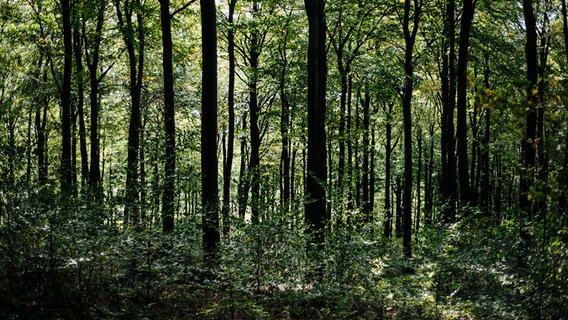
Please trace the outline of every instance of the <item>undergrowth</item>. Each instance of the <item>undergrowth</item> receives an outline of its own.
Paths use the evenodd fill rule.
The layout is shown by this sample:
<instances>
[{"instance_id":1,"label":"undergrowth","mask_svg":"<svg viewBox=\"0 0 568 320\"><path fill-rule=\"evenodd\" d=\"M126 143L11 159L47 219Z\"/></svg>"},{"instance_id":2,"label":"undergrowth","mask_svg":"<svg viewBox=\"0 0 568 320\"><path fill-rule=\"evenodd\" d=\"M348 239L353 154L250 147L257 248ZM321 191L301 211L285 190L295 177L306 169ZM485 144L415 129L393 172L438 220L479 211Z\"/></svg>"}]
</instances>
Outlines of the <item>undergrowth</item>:
<instances>
[{"instance_id":1,"label":"undergrowth","mask_svg":"<svg viewBox=\"0 0 568 320\"><path fill-rule=\"evenodd\" d=\"M428 224L413 237L414 255L412 259L403 258L399 239L382 239L380 225L337 227L328 234L325 252L315 259L307 259L300 211L278 215L255 226L235 220L230 232L222 241L219 266L207 266L202 259L199 222L188 218L180 222L173 233L165 234L156 229L133 230L112 224L100 217L109 213L82 202L71 209L56 204L37 206L40 201L47 203L39 194L18 203L4 217L0 225L0 317L7 319L535 319L560 319L568 313L567 268L567 249L562 230L551 230L543 237L545 225L535 224L529 267L517 268L518 225L513 222L496 223L487 219L474 216L455 224ZM314 270L323 270L321 280L314 276Z\"/></svg>"}]
</instances>

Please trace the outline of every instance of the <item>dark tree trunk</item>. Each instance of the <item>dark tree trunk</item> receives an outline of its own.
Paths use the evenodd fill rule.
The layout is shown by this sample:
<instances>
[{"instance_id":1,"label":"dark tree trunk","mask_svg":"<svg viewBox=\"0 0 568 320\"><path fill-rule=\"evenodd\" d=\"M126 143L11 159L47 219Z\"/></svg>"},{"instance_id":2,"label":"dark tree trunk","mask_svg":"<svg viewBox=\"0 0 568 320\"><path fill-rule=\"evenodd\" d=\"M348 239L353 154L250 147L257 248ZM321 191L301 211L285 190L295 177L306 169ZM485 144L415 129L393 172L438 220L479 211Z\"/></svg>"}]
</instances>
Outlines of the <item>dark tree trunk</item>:
<instances>
[{"instance_id":1,"label":"dark tree trunk","mask_svg":"<svg viewBox=\"0 0 568 320\"><path fill-rule=\"evenodd\" d=\"M433 195L434 197L433 188L433 182L434 148L434 138L433 138L435 130L434 125L431 125L429 129L429 137L430 141L429 143L428 164L425 171L425 223L430 224L433 220Z\"/></svg>"},{"instance_id":2,"label":"dark tree trunk","mask_svg":"<svg viewBox=\"0 0 568 320\"><path fill-rule=\"evenodd\" d=\"M491 115L491 108L484 108L484 133L482 143L482 166L481 193L481 204L486 216L490 216L490 209L491 203L490 198L492 193L490 181L490 137ZM484 55L484 83L485 89L490 89L489 78L490 74L489 61L489 57L486 52Z\"/></svg>"},{"instance_id":3,"label":"dark tree trunk","mask_svg":"<svg viewBox=\"0 0 568 320\"><path fill-rule=\"evenodd\" d=\"M320 250L324 250L324 233L326 218L326 144L325 120L326 104L326 78L327 74L326 61L326 46L325 41L326 31L324 13L324 2L316 0L305 0L305 5L309 26L308 64L308 144L306 188L305 219L308 226L307 233L311 236L307 243L311 249L314 245Z\"/></svg>"},{"instance_id":4,"label":"dark tree trunk","mask_svg":"<svg viewBox=\"0 0 568 320\"><path fill-rule=\"evenodd\" d=\"M91 158L89 174L89 184L92 192L95 199L100 200L103 194L101 177L100 160L100 151L99 128L98 122L99 120L99 90L101 79L98 74L100 59L100 48L104 18L105 3L101 3L97 8L97 16L95 36L92 40L92 47L88 47L86 51L87 64L89 71L90 93L90 141L91 145L90 152L90 158ZM86 38L85 26L86 22L83 20L83 35L85 39L86 46L89 42Z\"/></svg>"},{"instance_id":5,"label":"dark tree trunk","mask_svg":"<svg viewBox=\"0 0 568 320\"><path fill-rule=\"evenodd\" d=\"M417 173L416 180L417 178L416 187L416 192L417 206L415 216L415 233L418 233L420 229L421 207L421 200L422 188L421 184L422 172L422 155L423 157L422 144L423 139L422 135L422 131L419 127L419 130L417 138L418 146L418 164Z\"/></svg>"},{"instance_id":6,"label":"dark tree trunk","mask_svg":"<svg viewBox=\"0 0 568 320\"><path fill-rule=\"evenodd\" d=\"M260 54L260 45L258 32L255 29L250 36L249 66L251 70L248 86L249 86L249 99L250 121L250 136L251 144L249 164L250 179L251 199L251 222L254 224L258 223L260 212L260 157L261 135L259 125L259 118L260 108L258 100L258 77L259 73L258 66L258 61ZM253 12L259 12L259 4L255 1L253 5Z\"/></svg>"},{"instance_id":7,"label":"dark tree trunk","mask_svg":"<svg viewBox=\"0 0 568 320\"><path fill-rule=\"evenodd\" d=\"M229 67L228 100L228 127L227 148L225 161L223 165L223 206L222 210L223 228L223 234L227 235L230 227L229 221L230 205L230 192L231 182L234 151L235 121L234 101L235 89L235 33L233 29L233 17L237 0L231 0L229 3L229 10L228 17L229 29L227 34Z\"/></svg>"},{"instance_id":8,"label":"dark tree trunk","mask_svg":"<svg viewBox=\"0 0 568 320\"><path fill-rule=\"evenodd\" d=\"M217 143L217 42L216 15L215 0L201 0L202 44L202 72L203 78L202 82L201 155L202 177L202 199L203 221L203 243L205 252L211 257L215 255L220 238L219 228L218 195L218 189L217 180L218 176Z\"/></svg>"},{"instance_id":9,"label":"dark tree trunk","mask_svg":"<svg viewBox=\"0 0 568 320\"><path fill-rule=\"evenodd\" d=\"M412 190L413 170L412 147L412 111L411 113L413 87L414 67L413 54L415 41L421 14L421 0L413 0L414 13L411 17L411 9L412 5L411 0L405 0L403 23L403 29L405 41L405 58L404 62L405 78L403 93L403 110L404 132L404 181L403 204L403 252L406 257L410 258L412 255L411 237L412 233ZM412 18L412 30L410 24Z\"/></svg>"},{"instance_id":10,"label":"dark tree trunk","mask_svg":"<svg viewBox=\"0 0 568 320\"><path fill-rule=\"evenodd\" d=\"M48 181L48 159L47 155L48 151L48 138L49 136L47 132L47 118L50 100L50 97L46 95L40 98L40 105L39 105L35 115L35 128L37 137L37 150L36 148L38 167L38 181L40 186L45 186ZM44 67L42 77L42 86L46 86L48 78L47 69L47 61ZM41 67L41 60L40 62L40 69Z\"/></svg>"},{"instance_id":11,"label":"dark tree trunk","mask_svg":"<svg viewBox=\"0 0 568 320\"><path fill-rule=\"evenodd\" d=\"M280 71L280 79L279 88L281 103L281 108L280 131L282 142L280 173L281 188L280 192L281 196L281 209L286 213L290 208L290 146L290 135L291 117L290 104L286 90L287 83L286 76L288 63L287 56L287 39L285 34L285 38L283 42L283 46L280 51L282 62L282 67Z\"/></svg>"},{"instance_id":12,"label":"dark tree trunk","mask_svg":"<svg viewBox=\"0 0 568 320\"><path fill-rule=\"evenodd\" d=\"M568 198L567 194L568 192L567 188L568 184L568 132L567 130L565 139L565 143L563 167L562 171L558 178L561 185L565 186L560 190L560 196L559 203L560 209L564 209L568 208ZM562 4L561 8L563 25L563 37L565 48L566 65L568 65L568 16L567 11L566 0L562 0ZM568 218L565 213L563 221L563 226L568 225Z\"/></svg>"},{"instance_id":13,"label":"dark tree trunk","mask_svg":"<svg viewBox=\"0 0 568 320\"><path fill-rule=\"evenodd\" d=\"M120 4L120 1L116 0L115 5L117 13L119 28L121 29L123 38L128 56L129 70L129 88L131 99L131 105L128 138L128 150L125 207L125 219L127 219L130 225L135 226L139 225L140 197L139 168L140 137L140 133L142 125L141 118L141 102L142 80L144 73L145 43L143 19L139 12L136 16L137 21L135 27L133 20L133 13L135 6L142 6L139 0L134 4L127 0L122 8Z\"/></svg>"},{"instance_id":14,"label":"dark tree trunk","mask_svg":"<svg viewBox=\"0 0 568 320\"><path fill-rule=\"evenodd\" d=\"M171 21L170 6L170 0L160 0L160 14L162 37L163 53L162 57L164 89L164 117L165 139L165 156L164 171L165 173L162 197L162 226L164 233L173 230L174 226L175 200L175 170L176 166L175 121L174 91L173 74L172 47Z\"/></svg>"},{"instance_id":15,"label":"dark tree trunk","mask_svg":"<svg viewBox=\"0 0 568 320\"><path fill-rule=\"evenodd\" d=\"M533 91L537 85L538 72L537 63L537 39L536 22L533 9L533 4L532 0L523 0L523 10L525 22L526 38L525 49L527 68L526 75L529 85L527 89L527 98L526 119L522 144L522 155L523 153L522 169L520 181L520 206L523 222L520 231L520 237L521 241L518 262L519 265L525 265L531 238L528 224L533 220L535 211L534 202L530 196L530 189L534 182L534 174L536 155L536 151L534 143L536 136L537 114L536 109L538 100Z\"/></svg>"},{"instance_id":16,"label":"dark tree trunk","mask_svg":"<svg viewBox=\"0 0 568 320\"><path fill-rule=\"evenodd\" d=\"M442 53L442 70L441 74L442 86L442 132L441 143L442 175L440 188L443 198L442 217L444 221L449 222L455 218L456 210L456 165L455 150L454 127L455 95L456 97L455 66L456 57L455 50L455 0L449 0L446 6L446 10L444 24L444 37Z\"/></svg>"},{"instance_id":17,"label":"dark tree trunk","mask_svg":"<svg viewBox=\"0 0 568 320\"><path fill-rule=\"evenodd\" d=\"M400 176L397 176L395 186L395 204L396 202L395 208L396 212L395 225L395 232L396 238L402 238L403 232L403 214L402 193L403 189Z\"/></svg>"},{"instance_id":18,"label":"dark tree trunk","mask_svg":"<svg viewBox=\"0 0 568 320\"><path fill-rule=\"evenodd\" d=\"M69 0L60 0L62 16L63 37L64 47L64 62L63 81L60 89L61 101L61 121L62 125L61 129L62 145L60 177L61 179L61 189L64 195L72 195L74 187L72 183L73 176L71 164L71 86L73 51L72 36L71 13L71 4Z\"/></svg>"},{"instance_id":19,"label":"dark tree trunk","mask_svg":"<svg viewBox=\"0 0 568 320\"><path fill-rule=\"evenodd\" d=\"M87 148L86 135L87 137L86 131L84 109L84 82L83 71L84 73L83 64L83 39L78 25L74 30L73 36L74 44L75 65L77 78L77 113L79 124L79 140L81 160L81 185L84 190L89 177L89 165Z\"/></svg>"},{"instance_id":20,"label":"dark tree trunk","mask_svg":"<svg viewBox=\"0 0 568 320\"><path fill-rule=\"evenodd\" d=\"M459 44L457 76L458 85L457 86L457 126L456 130L457 142L457 152L459 179L460 201L460 206L466 206L470 204L472 200L471 186L470 184L468 154L467 131L467 85L468 87L467 72L470 34L474 13L475 0L464 0L461 21Z\"/></svg>"},{"instance_id":21,"label":"dark tree trunk","mask_svg":"<svg viewBox=\"0 0 568 320\"><path fill-rule=\"evenodd\" d=\"M248 195L250 187L250 174L247 168L248 152L246 138L241 137L240 146L240 167L238 189L238 207L239 215L240 219L244 221L248 202ZM242 132L246 132L247 126L247 116L246 111L242 117L241 124L241 128Z\"/></svg>"},{"instance_id":22,"label":"dark tree trunk","mask_svg":"<svg viewBox=\"0 0 568 320\"><path fill-rule=\"evenodd\" d=\"M391 199L391 156L393 149L391 146L392 134L392 103L388 103L388 112L387 110L387 106L384 107L386 114L387 121L386 122L386 144L385 167L385 204L384 202L385 209L384 232L384 237L389 239L392 235L392 222Z\"/></svg>"},{"instance_id":23,"label":"dark tree trunk","mask_svg":"<svg viewBox=\"0 0 568 320\"><path fill-rule=\"evenodd\" d=\"M375 128L374 125L371 129L371 140L370 151L369 185L369 191L370 197L369 202L370 212L375 212L375 195L376 187L375 185L376 181L375 172L375 168L376 154L375 149L376 135Z\"/></svg>"},{"instance_id":24,"label":"dark tree trunk","mask_svg":"<svg viewBox=\"0 0 568 320\"><path fill-rule=\"evenodd\" d=\"M367 87L365 90L365 96L363 102L363 160L361 173L362 175L362 201L361 205L363 217L363 221L366 223L370 223L372 219L371 214L370 199L369 176L370 172L369 165L370 149L371 147L369 139L370 131L370 95Z\"/></svg>"}]
</instances>

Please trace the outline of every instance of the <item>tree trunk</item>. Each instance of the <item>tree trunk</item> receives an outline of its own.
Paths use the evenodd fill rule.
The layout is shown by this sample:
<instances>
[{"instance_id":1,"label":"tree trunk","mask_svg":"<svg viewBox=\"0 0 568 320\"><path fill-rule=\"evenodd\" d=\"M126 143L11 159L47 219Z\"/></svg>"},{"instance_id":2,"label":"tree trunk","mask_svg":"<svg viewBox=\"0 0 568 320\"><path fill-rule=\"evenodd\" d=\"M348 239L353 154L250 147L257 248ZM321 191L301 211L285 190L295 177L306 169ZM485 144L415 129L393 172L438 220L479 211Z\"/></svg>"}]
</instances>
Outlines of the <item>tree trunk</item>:
<instances>
[{"instance_id":1,"label":"tree trunk","mask_svg":"<svg viewBox=\"0 0 568 320\"><path fill-rule=\"evenodd\" d=\"M233 29L233 17L237 0L231 0L229 3L229 8L228 19L229 29L227 34L228 46L229 71L228 96L228 131L226 156L223 168L223 206L222 210L223 228L223 234L227 235L230 227L229 221L230 205L230 192L231 182L234 151L235 121L234 101L235 89L235 33Z\"/></svg>"},{"instance_id":2,"label":"tree trunk","mask_svg":"<svg viewBox=\"0 0 568 320\"><path fill-rule=\"evenodd\" d=\"M370 205L369 174L370 174L369 163L370 149L371 147L369 139L370 131L370 95L368 89L369 88L365 88L365 96L363 102L363 160L361 173L362 175L362 207L363 220L365 223L369 223L372 221Z\"/></svg>"},{"instance_id":3,"label":"tree trunk","mask_svg":"<svg viewBox=\"0 0 568 320\"><path fill-rule=\"evenodd\" d=\"M217 39L215 0L201 0L202 44L202 73L203 77L202 84L201 151L202 180L203 240L204 249L211 259L215 256L220 238L219 229L218 194L217 180L218 176L217 143Z\"/></svg>"},{"instance_id":4,"label":"tree trunk","mask_svg":"<svg viewBox=\"0 0 568 320\"><path fill-rule=\"evenodd\" d=\"M102 187L100 163L100 151L99 128L98 122L99 120L99 89L101 80L98 72L100 60L100 48L104 18L105 4L100 4L97 8L97 16L95 36L91 43L93 47L88 47L89 42L86 38L86 34L85 29L86 21L83 21L83 37L88 48L86 52L87 63L89 71L90 93L90 137L91 149L90 147L91 158L89 174L89 184L95 200L101 200L103 192Z\"/></svg>"},{"instance_id":5,"label":"tree trunk","mask_svg":"<svg viewBox=\"0 0 568 320\"><path fill-rule=\"evenodd\" d=\"M563 167L562 171L558 178L561 185L565 186L560 190L559 205L560 209L564 209L568 208L568 197L567 195L568 191L566 186L568 185L568 132L567 130L565 139L565 143ZM565 47L565 51L566 65L568 65L568 16L567 11L566 0L562 0L562 4L561 8L563 25L563 38ZM565 213L563 221L563 226L568 225L568 218Z\"/></svg>"},{"instance_id":6,"label":"tree trunk","mask_svg":"<svg viewBox=\"0 0 568 320\"><path fill-rule=\"evenodd\" d=\"M309 248L316 248L321 252L324 248L324 233L326 218L326 190L325 186L326 178L326 133L325 129L326 95L326 78L327 74L326 61L326 48L325 41L326 31L324 13L324 2L316 0L305 0L305 7L308 18L309 28L308 61L308 144L306 188L305 219L308 226L306 231L310 236L308 243ZM318 279L323 275L319 271Z\"/></svg>"},{"instance_id":7,"label":"tree trunk","mask_svg":"<svg viewBox=\"0 0 568 320\"><path fill-rule=\"evenodd\" d=\"M537 39L536 22L533 9L533 4L532 0L523 0L523 10L525 22L526 37L525 50L527 68L526 75L529 85L527 88L527 98L526 119L522 144L522 155L523 153L522 169L520 181L520 207L523 221L520 231L520 237L521 241L518 259L518 264L522 266L526 265L526 261L530 244L531 237L528 224L533 220L535 207L533 199L530 195L530 189L534 183L536 151L535 146L537 118L536 108L538 103L537 98L533 92L537 85L538 72L537 67Z\"/></svg>"},{"instance_id":8,"label":"tree trunk","mask_svg":"<svg viewBox=\"0 0 568 320\"><path fill-rule=\"evenodd\" d=\"M249 89L250 130L251 149L249 164L250 178L251 200L251 221L254 225L259 222L260 208L260 153L261 141L259 123L259 117L260 109L258 99L258 77L259 73L258 66L258 61L260 54L260 44L258 32L255 29L250 36L249 53L249 65L251 72L248 85ZM253 12L257 12L260 10L256 0L253 4Z\"/></svg>"},{"instance_id":9,"label":"tree trunk","mask_svg":"<svg viewBox=\"0 0 568 320\"><path fill-rule=\"evenodd\" d=\"M475 0L464 0L461 21L459 44L458 62L457 79L458 83L457 90L457 126L456 130L457 140L457 152L459 179L459 185L461 206L465 206L470 205L472 198L469 173L467 133L467 85L468 87L467 72L470 34L474 13Z\"/></svg>"},{"instance_id":10,"label":"tree trunk","mask_svg":"<svg viewBox=\"0 0 568 320\"><path fill-rule=\"evenodd\" d=\"M421 207L421 199L422 189L421 185L422 171L422 154L423 156L422 147L422 143L423 139L422 135L422 131L419 127L419 130L417 138L418 146L418 166L416 180L417 178L416 187L416 192L417 206L415 216L415 233L418 233L420 229Z\"/></svg>"},{"instance_id":11,"label":"tree trunk","mask_svg":"<svg viewBox=\"0 0 568 320\"><path fill-rule=\"evenodd\" d=\"M405 58L404 62L405 78L403 93L403 110L404 132L404 181L403 204L403 254L409 259L412 255L411 237L412 233L412 188L413 170L412 147L412 113L411 109L412 105L413 82L414 72L413 52L421 14L421 0L414 0L414 7L412 19L413 20L412 29L410 25L412 0L405 0L403 23L403 29L405 41Z\"/></svg>"},{"instance_id":12,"label":"tree trunk","mask_svg":"<svg viewBox=\"0 0 568 320\"><path fill-rule=\"evenodd\" d=\"M84 84L83 71L84 73L83 64L83 41L79 26L75 27L73 35L74 45L75 63L77 79L77 113L79 124L79 140L81 160L81 186L83 190L86 188L86 184L89 178L89 166L86 137L86 131L84 109Z\"/></svg>"},{"instance_id":13,"label":"tree trunk","mask_svg":"<svg viewBox=\"0 0 568 320\"><path fill-rule=\"evenodd\" d=\"M288 61L287 60L286 46L287 40L284 39L283 46L280 50L283 65L280 71L280 79L279 88L281 103L281 108L280 131L282 143L280 171L281 189L281 208L283 212L287 212L290 208L290 124L291 118L290 105L286 91L286 77Z\"/></svg>"},{"instance_id":14,"label":"tree trunk","mask_svg":"<svg viewBox=\"0 0 568 320\"><path fill-rule=\"evenodd\" d=\"M117 11L118 23L120 27L128 56L129 70L129 90L131 98L131 105L128 138L128 150L125 207L125 219L133 226L139 226L139 216L140 204L139 196L140 192L139 173L140 132L142 127L141 116L141 101L142 79L144 74L145 46L145 41L143 19L140 14L136 14L137 22L135 27L132 19L133 7L142 5L139 0L134 5L129 1L125 2L124 9L121 8L120 1L116 0L115 5ZM137 37L135 39L135 30ZM136 42L139 45L135 47Z\"/></svg>"},{"instance_id":15,"label":"tree trunk","mask_svg":"<svg viewBox=\"0 0 568 320\"><path fill-rule=\"evenodd\" d=\"M61 121L62 125L61 130L62 145L60 177L61 177L61 189L64 195L72 195L74 187L72 183L71 150L71 86L73 50L72 39L71 10L71 5L69 0L60 0L62 16L63 37L64 47L64 61L63 82L60 90L61 100Z\"/></svg>"},{"instance_id":16,"label":"tree trunk","mask_svg":"<svg viewBox=\"0 0 568 320\"><path fill-rule=\"evenodd\" d=\"M395 232L396 238L402 238L403 228L403 210L402 205L403 207L402 200L402 185L400 176L397 176L395 186L395 204L396 202L395 208L396 212L395 225Z\"/></svg>"},{"instance_id":17,"label":"tree trunk","mask_svg":"<svg viewBox=\"0 0 568 320\"><path fill-rule=\"evenodd\" d=\"M391 146L392 134L392 103L388 103L388 112L386 106L383 108L387 111L386 116L387 119L386 124L386 144L385 167L385 204L384 202L385 209L384 232L384 237L389 239L392 235L392 222L391 199L391 156L393 149Z\"/></svg>"},{"instance_id":18,"label":"tree trunk","mask_svg":"<svg viewBox=\"0 0 568 320\"><path fill-rule=\"evenodd\" d=\"M174 91L173 74L172 45L170 4L170 0L160 0L160 15L162 35L163 53L162 57L164 89L164 116L165 138L165 154L164 171L165 173L162 197L162 227L164 232L168 232L174 229L175 197L175 170L176 166L175 123Z\"/></svg>"},{"instance_id":19,"label":"tree trunk","mask_svg":"<svg viewBox=\"0 0 568 320\"><path fill-rule=\"evenodd\" d=\"M238 207L239 215L240 219L244 221L248 202L248 195L250 187L250 173L247 167L248 153L246 138L242 137L240 143L240 167L238 189L237 195L238 199ZM245 112L242 117L241 124L241 128L242 132L246 132L247 126L247 113Z\"/></svg>"},{"instance_id":20,"label":"tree trunk","mask_svg":"<svg viewBox=\"0 0 568 320\"><path fill-rule=\"evenodd\" d=\"M442 175L440 189L443 197L442 218L446 223L454 220L456 212L456 165L455 150L454 127L454 118L456 89L455 78L455 62L456 58L455 49L455 0L449 0L446 7L446 11L444 23L444 39L442 53L442 70L441 74L442 86L442 129L441 145L442 167Z\"/></svg>"}]
</instances>

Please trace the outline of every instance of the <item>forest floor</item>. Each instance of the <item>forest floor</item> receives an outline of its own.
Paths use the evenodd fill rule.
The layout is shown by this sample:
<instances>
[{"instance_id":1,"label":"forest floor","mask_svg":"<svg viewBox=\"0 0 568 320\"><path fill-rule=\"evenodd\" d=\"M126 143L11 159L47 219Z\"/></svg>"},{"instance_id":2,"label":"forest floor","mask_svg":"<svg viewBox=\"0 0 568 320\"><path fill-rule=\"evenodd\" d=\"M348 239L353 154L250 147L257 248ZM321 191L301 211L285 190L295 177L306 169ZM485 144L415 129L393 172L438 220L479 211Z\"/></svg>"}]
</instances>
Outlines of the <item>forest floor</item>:
<instances>
[{"instance_id":1,"label":"forest floor","mask_svg":"<svg viewBox=\"0 0 568 320\"><path fill-rule=\"evenodd\" d=\"M58 295L48 290L50 274L39 280L10 279L10 285L24 283L21 289L11 289L15 295L8 297L6 287L0 291L0 318L7 319L534 319L560 319L567 314L568 297L565 282L566 244L556 242L557 251L549 249L532 253L529 264L543 266L539 268L517 268L517 225L485 226L482 222L474 225L457 224L429 226L414 237L413 259L403 258L399 240L384 240L375 232L348 232L329 239L325 254L316 260L324 269L315 268L302 259L304 241L270 226L263 230L250 230L234 236L234 241L226 243L220 265L211 271L196 261L190 232L170 236L166 246L162 235L123 233L106 236L107 246L99 239L99 253L80 260L71 260L58 274ZM313 269L322 271L321 281L316 280ZM263 231L266 237L253 237ZM8 284L5 276L2 285Z\"/></svg>"}]
</instances>

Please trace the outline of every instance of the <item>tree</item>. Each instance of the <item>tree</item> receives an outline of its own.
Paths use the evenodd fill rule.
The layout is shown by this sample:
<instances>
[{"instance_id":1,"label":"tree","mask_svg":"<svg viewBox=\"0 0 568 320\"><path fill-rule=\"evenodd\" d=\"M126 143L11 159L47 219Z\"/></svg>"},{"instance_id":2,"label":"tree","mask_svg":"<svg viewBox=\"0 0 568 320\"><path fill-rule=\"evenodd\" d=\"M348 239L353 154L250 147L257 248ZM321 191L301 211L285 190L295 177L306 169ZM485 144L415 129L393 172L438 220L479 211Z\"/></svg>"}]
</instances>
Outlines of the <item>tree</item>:
<instances>
[{"instance_id":1,"label":"tree","mask_svg":"<svg viewBox=\"0 0 568 320\"><path fill-rule=\"evenodd\" d=\"M219 231L218 192L217 180L218 176L217 165L217 47L216 13L215 0L201 0L202 42L202 83L201 144L202 188L202 205L203 243L205 252L211 256L215 253L220 237Z\"/></svg>"},{"instance_id":2,"label":"tree","mask_svg":"<svg viewBox=\"0 0 568 320\"><path fill-rule=\"evenodd\" d=\"M60 88L61 106L61 135L62 143L60 176L61 178L61 189L65 195L69 195L73 193L73 174L71 162L71 109L72 69L73 49L72 38L71 9L71 4L69 0L60 0L61 16L62 21L64 49L64 67L62 84Z\"/></svg>"},{"instance_id":3,"label":"tree","mask_svg":"<svg viewBox=\"0 0 568 320\"><path fill-rule=\"evenodd\" d=\"M175 116L174 93L174 83L172 53L172 45L171 22L172 16L170 12L170 0L160 0L160 16L162 35L163 54L162 58L164 93L164 123L165 133L164 186L162 192L162 211L163 231L166 232L173 230L174 226L175 200L176 151L175 136Z\"/></svg>"},{"instance_id":4,"label":"tree","mask_svg":"<svg viewBox=\"0 0 568 320\"><path fill-rule=\"evenodd\" d=\"M90 157L89 184L95 198L99 201L102 196L102 189L100 163L99 115L99 91L101 82L106 73L99 74L99 67L101 60L101 46L103 27L105 21L104 16L106 6L106 2L102 0L94 3L89 3L89 5L94 5L93 11L96 15L96 20L93 38L89 39L86 34L86 25L87 21L83 20L83 34L85 45L85 56L89 72L90 94L89 93L90 103L90 111L91 115L90 120L91 124L90 133L90 141L91 145L90 152Z\"/></svg>"},{"instance_id":5,"label":"tree","mask_svg":"<svg viewBox=\"0 0 568 320\"><path fill-rule=\"evenodd\" d=\"M326 219L326 192L325 188L326 176L326 139L325 122L326 100L326 76L327 72L326 61L325 32L326 34L324 11L325 3L321 0L305 0L305 9L307 14L309 27L308 60L308 137L307 146L308 150L307 161L305 220L308 225L307 232L310 237L308 247L324 250L324 235Z\"/></svg>"},{"instance_id":6,"label":"tree","mask_svg":"<svg viewBox=\"0 0 568 320\"><path fill-rule=\"evenodd\" d=\"M461 205L468 205L472 200L470 184L468 155L467 130L467 125L466 121L467 117L467 72L469 48L469 42L470 34L474 13L476 0L464 0L461 21L460 35L459 40L458 66L457 75L457 131L457 152L459 176L459 184Z\"/></svg>"},{"instance_id":7,"label":"tree","mask_svg":"<svg viewBox=\"0 0 568 320\"><path fill-rule=\"evenodd\" d=\"M139 180L140 136L142 127L141 110L141 99L144 71L146 40L145 42L144 18L141 12L140 13L142 4L140 0L127 0L123 1L119 0L115 0L115 7L117 12L118 26L121 32L128 56L129 78L129 88L131 103L130 116L128 134L128 150L125 204L125 217L131 225L136 226L139 222L139 193L141 185Z\"/></svg>"},{"instance_id":8,"label":"tree","mask_svg":"<svg viewBox=\"0 0 568 320\"><path fill-rule=\"evenodd\" d=\"M442 179L440 188L445 202L442 213L444 221L452 221L456 213L456 164L455 149L454 126L454 118L456 89L455 78L455 62L456 58L455 49L455 0L448 0L446 6L444 22L444 37L442 43L442 61L441 76L442 98L442 121L441 129L442 133L441 142Z\"/></svg>"},{"instance_id":9,"label":"tree","mask_svg":"<svg viewBox=\"0 0 568 320\"><path fill-rule=\"evenodd\" d=\"M534 207L530 189L534 182L534 172L536 161L536 134L537 116L536 109L538 101L534 91L536 89L538 77L537 39L536 24L532 0L523 0L523 13L525 21L525 28L526 40L525 44L526 66L526 78L528 83L527 90L527 102L525 114L525 126L523 131L522 150L522 167L519 190L520 192L520 198L519 203L523 221L520 232L521 244L518 259L519 265L525 265L527 252L531 237L528 225L534 217Z\"/></svg>"},{"instance_id":10,"label":"tree","mask_svg":"<svg viewBox=\"0 0 568 320\"><path fill-rule=\"evenodd\" d=\"M413 0L413 4L410 0L405 0L403 19L402 23L405 43L405 57L404 61L405 79L402 97L403 103L404 141L404 176L403 209L403 252L406 257L410 258L412 255L411 238L412 232L412 191L413 169L412 146L412 99L414 79L414 66L413 55L415 42L421 16L422 4L422 0ZM411 7L413 7L413 12L411 16ZM410 22L412 18L412 27Z\"/></svg>"},{"instance_id":11,"label":"tree","mask_svg":"<svg viewBox=\"0 0 568 320\"><path fill-rule=\"evenodd\" d=\"M223 165L223 206L222 210L223 228L223 233L226 234L229 232L230 194L231 186L231 181L233 162L235 127L235 104L234 100L235 96L235 41L234 18L235 7L237 3L237 0L230 0L227 20L228 24L227 37L227 46L229 65L227 102L228 114L228 133L226 155L225 161Z\"/></svg>"}]
</instances>

